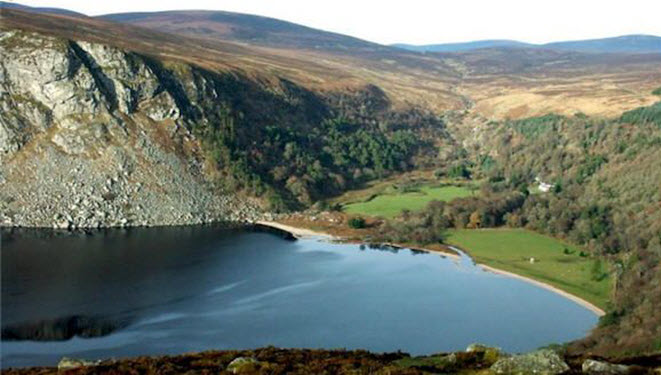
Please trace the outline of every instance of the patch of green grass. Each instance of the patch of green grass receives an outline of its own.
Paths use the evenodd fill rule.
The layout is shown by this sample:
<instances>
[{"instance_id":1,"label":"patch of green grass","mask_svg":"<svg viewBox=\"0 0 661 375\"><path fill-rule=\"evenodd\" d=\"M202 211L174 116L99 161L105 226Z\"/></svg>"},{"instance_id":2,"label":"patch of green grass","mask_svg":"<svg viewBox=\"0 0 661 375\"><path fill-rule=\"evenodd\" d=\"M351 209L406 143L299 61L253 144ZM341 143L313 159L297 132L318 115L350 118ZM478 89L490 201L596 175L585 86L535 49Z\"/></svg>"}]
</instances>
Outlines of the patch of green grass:
<instances>
[{"instance_id":1,"label":"patch of green grass","mask_svg":"<svg viewBox=\"0 0 661 375\"><path fill-rule=\"evenodd\" d=\"M656 89L651 93L654 95L656 95L661 96L661 87L660 87Z\"/></svg>"},{"instance_id":2,"label":"patch of green grass","mask_svg":"<svg viewBox=\"0 0 661 375\"><path fill-rule=\"evenodd\" d=\"M417 211L421 210L430 202L434 200L443 201L449 201L456 198L472 196L475 192L465 186L417 186L414 191L408 190L400 192L390 192L377 195L371 199L361 202L350 203L344 206L344 211L353 214L359 214L371 216L380 216L388 218L395 217L404 210Z\"/></svg>"},{"instance_id":3,"label":"patch of green grass","mask_svg":"<svg viewBox=\"0 0 661 375\"><path fill-rule=\"evenodd\" d=\"M475 261L487 265L546 283L586 300L602 308L606 307L611 288L611 279L607 276L594 278L594 259L580 256L580 248L573 246L551 237L520 229L496 229L464 230L450 230L446 241L468 252ZM535 263L530 262L531 257L535 257Z\"/></svg>"}]
</instances>

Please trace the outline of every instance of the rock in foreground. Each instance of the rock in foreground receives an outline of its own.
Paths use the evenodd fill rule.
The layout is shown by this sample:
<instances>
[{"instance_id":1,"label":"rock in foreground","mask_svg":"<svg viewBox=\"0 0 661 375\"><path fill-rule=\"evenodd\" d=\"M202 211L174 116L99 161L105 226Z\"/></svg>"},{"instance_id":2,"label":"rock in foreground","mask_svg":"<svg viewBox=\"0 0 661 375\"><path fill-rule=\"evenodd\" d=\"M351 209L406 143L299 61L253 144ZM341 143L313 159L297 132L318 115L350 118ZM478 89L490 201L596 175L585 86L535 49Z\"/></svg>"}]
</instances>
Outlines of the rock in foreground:
<instances>
[{"instance_id":1,"label":"rock in foreground","mask_svg":"<svg viewBox=\"0 0 661 375\"><path fill-rule=\"evenodd\" d=\"M518 355L498 360L490 369L496 374L515 375L539 374L542 375L555 375L567 372L570 368L560 356L555 352L549 349L545 349L529 353Z\"/></svg>"}]
</instances>

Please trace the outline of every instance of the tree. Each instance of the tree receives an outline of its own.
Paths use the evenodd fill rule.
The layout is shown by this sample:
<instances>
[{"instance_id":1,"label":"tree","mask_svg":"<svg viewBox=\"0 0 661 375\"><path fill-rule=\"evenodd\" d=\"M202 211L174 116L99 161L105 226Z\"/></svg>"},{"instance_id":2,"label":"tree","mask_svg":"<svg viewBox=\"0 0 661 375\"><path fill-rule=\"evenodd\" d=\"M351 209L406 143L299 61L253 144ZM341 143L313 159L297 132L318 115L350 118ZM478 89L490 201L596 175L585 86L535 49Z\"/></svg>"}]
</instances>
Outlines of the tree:
<instances>
[{"instance_id":1,"label":"tree","mask_svg":"<svg viewBox=\"0 0 661 375\"><path fill-rule=\"evenodd\" d=\"M353 217L349 219L348 224L349 227L355 229L361 229L366 227L366 222L364 218L360 217Z\"/></svg>"}]
</instances>

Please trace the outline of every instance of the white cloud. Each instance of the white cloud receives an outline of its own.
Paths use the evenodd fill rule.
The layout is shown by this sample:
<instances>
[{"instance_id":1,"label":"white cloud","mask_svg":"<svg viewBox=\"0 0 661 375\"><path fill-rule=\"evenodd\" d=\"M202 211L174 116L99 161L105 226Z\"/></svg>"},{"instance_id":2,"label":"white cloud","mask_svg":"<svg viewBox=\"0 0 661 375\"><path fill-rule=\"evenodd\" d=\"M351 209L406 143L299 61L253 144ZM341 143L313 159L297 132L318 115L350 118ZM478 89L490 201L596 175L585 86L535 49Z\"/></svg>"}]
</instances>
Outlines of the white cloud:
<instances>
[{"instance_id":1,"label":"white cloud","mask_svg":"<svg viewBox=\"0 0 661 375\"><path fill-rule=\"evenodd\" d=\"M326 1L296 0L119 0L104 1L92 0L24 0L22 4L33 6L61 7L92 15L123 12L148 11L179 9L198 9L223 10L262 15L290 21L321 29L342 33L381 43L403 42L417 44L452 42L485 39L512 39L537 43L561 40L596 38L629 34L648 34L661 35L661 0L556 0L552 1L518 0L425 0L390 1L330 0Z\"/></svg>"}]
</instances>

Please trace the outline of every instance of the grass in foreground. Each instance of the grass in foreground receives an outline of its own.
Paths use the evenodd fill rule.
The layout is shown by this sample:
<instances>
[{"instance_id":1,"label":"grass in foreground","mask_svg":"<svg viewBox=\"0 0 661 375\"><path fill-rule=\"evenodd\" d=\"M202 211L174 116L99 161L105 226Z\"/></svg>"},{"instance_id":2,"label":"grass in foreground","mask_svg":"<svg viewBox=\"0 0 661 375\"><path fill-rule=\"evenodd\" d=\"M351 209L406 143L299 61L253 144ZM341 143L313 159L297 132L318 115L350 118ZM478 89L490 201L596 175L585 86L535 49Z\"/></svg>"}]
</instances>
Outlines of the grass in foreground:
<instances>
[{"instance_id":1,"label":"grass in foreground","mask_svg":"<svg viewBox=\"0 0 661 375\"><path fill-rule=\"evenodd\" d=\"M448 234L447 242L467 251L473 259L477 262L547 283L588 301L604 309L607 303L611 288L611 279L605 275L606 265L595 264L596 260L581 255L581 249L554 238L521 229L484 229L482 230L451 230ZM535 263L530 262L531 257L535 258Z\"/></svg>"},{"instance_id":2,"label":"grass in foreground","mask_svg":"<svg viewBox=\"0 0 661 375\"><path fill-rule=\"evenodd\" d=\"M433 186L427 185L417 187L412 190L405 190L400 192L394 191L387 191L381 194L376 195L371 199L360 202L350 203L344 206L344 211L351 214L360 214L370 216L379 216L390 218L397 216L404 210L417 211L421 210L430 202L434 200L443 201L449 201L456 198L472 196L475 192L466 186Z\"/></svg>"}]
</instances>

